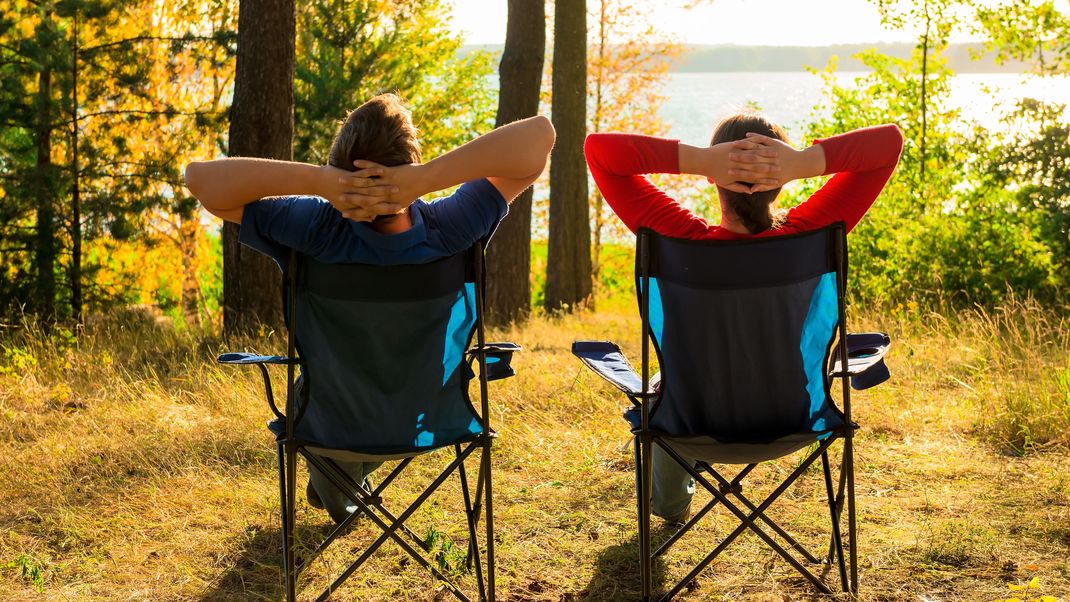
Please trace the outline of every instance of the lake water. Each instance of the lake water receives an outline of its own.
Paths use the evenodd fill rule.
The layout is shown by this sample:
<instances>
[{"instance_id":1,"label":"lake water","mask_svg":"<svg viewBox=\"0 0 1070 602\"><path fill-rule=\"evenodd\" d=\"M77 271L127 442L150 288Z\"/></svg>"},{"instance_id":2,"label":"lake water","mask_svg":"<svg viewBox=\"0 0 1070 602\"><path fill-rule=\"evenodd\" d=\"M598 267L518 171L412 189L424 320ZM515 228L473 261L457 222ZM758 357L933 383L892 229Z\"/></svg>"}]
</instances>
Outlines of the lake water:
<instances>
[{"instance_id":1,"label":"lake water","mask_svg":"<svg viewBox=\"0 0 1070 602\"><path fill-rule=\"evenodd\" d=\"M724 116L753 102L772 119L786 127L794 140L798 143L804 124L810 120L814 105L822 100L822 81L818 75L802 72L739 72L735 73L671 73L665 87L666 102L658 112L670 127L669 136L694 144L708 144L714 125ZM991 128L998 127L1001 116L1021 98L1031 97L1070 105L1070 76L1041 78L1019 74L961 74L952 76L949 103L960 110L962 120L977 121ZM839 84L848 84L863 73L843 72L836 75Z\"/></svg>"}]
</instances>

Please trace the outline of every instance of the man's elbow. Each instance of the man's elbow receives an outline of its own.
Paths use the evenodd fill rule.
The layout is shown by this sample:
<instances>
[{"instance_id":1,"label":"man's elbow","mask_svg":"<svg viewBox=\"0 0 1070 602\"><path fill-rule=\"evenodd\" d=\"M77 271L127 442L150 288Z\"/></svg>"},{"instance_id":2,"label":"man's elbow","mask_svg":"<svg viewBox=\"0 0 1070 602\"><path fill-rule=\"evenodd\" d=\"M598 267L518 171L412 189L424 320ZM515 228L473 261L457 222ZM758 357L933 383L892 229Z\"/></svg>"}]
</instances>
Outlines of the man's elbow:
<instances>
[{"instance_id":1,"label":"man's elbow","mask_svg":"<svg viewBox=\"0 0 1070 602\"><path fill-rule=\"evenodd\" d=\"M185 167L184 174L185 185L191 194L201 202L207 209L212 209L206 201L206 190L204 168L204 162L191 162Z\"/></svg>"},{"instance_id":2,"label":"man's elbow","mask_svg":"<svg viewBox=\"0 0 1070 602\"><path fill-rule=\"evenodd\" d=\"M556 131L550 119L543 115L537 115L532 119L536 133L536 136L539 143L539 147L543 149L547 157L552 150L556 140Z\"/></svg>"}]
</instances>

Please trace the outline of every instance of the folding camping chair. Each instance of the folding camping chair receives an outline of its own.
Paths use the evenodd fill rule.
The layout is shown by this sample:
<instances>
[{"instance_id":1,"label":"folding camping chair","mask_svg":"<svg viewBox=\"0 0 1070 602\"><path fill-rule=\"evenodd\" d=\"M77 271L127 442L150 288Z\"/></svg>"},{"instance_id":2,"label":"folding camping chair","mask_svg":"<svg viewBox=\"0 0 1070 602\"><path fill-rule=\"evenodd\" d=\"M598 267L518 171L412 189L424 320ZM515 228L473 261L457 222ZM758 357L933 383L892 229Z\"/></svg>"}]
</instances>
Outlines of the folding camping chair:
<instances>
[{"instance_id":1,"label":"folding camping chair","mask_svg":"<svg viewBox=\"0 0 1070 602\"><path fill-rule=\"evenodd\" d=\"M659 599L672 599L741 534L750 529L824 593L833 590L805 564L837 565L842 591L858 591L852 435L857 426L851 420L849 377L856 389L871 386L888 378L882 358L890 343L884 333L846 334L844 294L847 265L845 228L840 223L805 234L737 241L689 241L664 237L644 228L637 236L636 280L643 331L641 376L634 371L616 345L599 341L575 342L573 352L589 367L625 393L634 405L625 413L635 437L642 593L644 601L652 597L652 562L688 532L718 503L740 520L741 524ZM817 459L821 460L832 528L829 550L822 558L812 553L765 514L767 510ZM650 526L653 446L657 446L686 470L713 497L652 553ZM742 481L761 462L777 458L811 447L792 473L759 504L744 496ZM828 450L838 439L844 442L838 487L834 490ZM845 562L839 522L846 499L849 562ZM661 370L659 386L652 383L649 348L651 337ZM842 411L833 404L830 387L833 376L842 378ZM730 480L713 468L712 463L746 465ZM849 357L846 371L836 358ZM797 559L786 547L793 548L804 560Z\"/></svg>"},{"instance_id":2,"label":"folding camping chair","mask_svg":"<svg viewBox=\"0 0 1070 602\"><path fill-rule=\"evenodd\" d=\"M464 502L469 541L467 567L475 569L479 600L494 600L495 585L491 453L493 437L488 408L488 381L512 376L511 354L520 348L510 343L486 343L483 323L484 269L482 246L478 244L468 251L424 265L380 266L357 264L325 264L293 252L285 270L288 353L282 357L229 352L218 357L221 363L258 365L263 376L267 400L276 417L269 425L277 441L283 552L283 571L286 600L295 600L299 574L361 515L383 531L318 597L325 600L387 540L393 540L461 600L470 599L425 556L431 547L405 525L406 520L456 471ZM295 556L296 457L302 455L358 508L336 526L313 552L299 561ZM455 457L405 510L395 514L384 504L383 493L417 455L452 447ZM377 487L355 482L336 460L363 462L399 461ZM287 366L287 395L284 413L276 408L266 364ZM474 361L479 364L480 411L475 410L467 392ZM470 490L466 462L478 448L481 452L474 496ZM481 511L485 511L485 571L476 532ZM474 334L477 345L468 350ZM299 365L302 378L294 378Z\"/></svg>"}]
</instances>

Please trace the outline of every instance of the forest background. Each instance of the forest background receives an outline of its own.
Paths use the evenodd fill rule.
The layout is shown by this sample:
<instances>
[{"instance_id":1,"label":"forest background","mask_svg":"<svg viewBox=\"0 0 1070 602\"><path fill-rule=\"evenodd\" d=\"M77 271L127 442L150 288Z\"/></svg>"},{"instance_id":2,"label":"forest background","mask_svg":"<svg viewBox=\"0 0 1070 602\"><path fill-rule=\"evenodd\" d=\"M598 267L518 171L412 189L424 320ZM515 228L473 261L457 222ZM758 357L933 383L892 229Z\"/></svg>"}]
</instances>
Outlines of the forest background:
<instances>
[{"instance_id":1,"label":"forest background","mask_svg":"<svg viewBox=\"0 0 1070 602\"><path fill-rule=\"evenodd\" d=\"M228 116L235 75L237 8L234 2L79 1L51 3L13 2L0 17L3 94L0 100L0 314L10 327L27 315L76 325L88 315L134 304L152 306L188 326L221 325L224 274L219 231L181 184L181 167L190 160L228 154ZM1070 271L1070 218L1067 210L1069 155L1065 108L1036 98L1021 101L998 128L962 120L946 100L951 69L945 56L952 31L966 29L983 40L972 48L953 47L957 65L967 56L1026 69L1040 77L1062 77L1069 61L1065 9L1054 2L975 5L950 1L879 4L889 23L923 28L923 37L907 57L900 46L868 49L844 58L870 71L850 85L836 84L837 55L815 67L826 76L823 99L805 130L805 140L869 124L894 121L907 133L906 149L896 177L862 226L854 251L852 299L895 306L908 303L991 306L1013 293L1058 305ZM442 1L355 2L321 0L297 3L292 146L294 159L319 163L343 112L380 90L398 90L412 105L428 158L492 128L496 110L495 54L461 50L461 38L449 29L450 5ZM633 3L608 1L589 5L586 131L622 130L661 135L668 129L657 113L668 68L688 60L684 46L646 24ZM625 255L631 242L614 219L609 219L595 187L587 184L591 241L578 250L591 254L593 285L610 296L629 294L627 261L603 271L603 259ZM589 302L590 285L569 298L545 299L546 266L539 259L551 212L544 180L535 187L535 262L530 270L532 307ZM669 186L690 206L712 220L718 218L710 189L677 179ZM789 189L784 204L798 203L817 183ZM542 105L549 109L552 77L543 77ZM579 269L579 260L548 269ZM699 52L699 64L717 49Z\"/></svg>"},{"instance_id":2,"label":"forest background","mask_svg":"<svg viewBox=\"0 0 1070 602\"><path fill-rule=\"evenodd\" d=\"M451 4L444 0L295 0L290 28L292 97L238 91L242 73L238 0L13 0L0 5L0 416L4 446L47 445L50 461L5 453L0 575L27 591L109 591L97 568L120 519L87 535L65 518L82 511L63 499L35 501L38 488L89 496L88 512L113 517L88 491L112 492L146 477L156 485L190 468L172 465L164 440L186 441L175 429L125 450L152 466L114 474L99 466L121 455L86 432L76 441L67 421L102 410L121 433L148 431L153 394L196 407L204 382L223 400L251 397L252 384L232 387L206 365L224 341L258 348L277 340L277 307L253 308L248 298L278 299L267 276L248 295L228 304L227 279L248 257L227 256L227 237L182 186L181 167L191 160L255 152L269 133L281 142L281 156L319 164L343 113L379 91L396 90L411 104L428 158L524 114L550 111L560 138L546 175L514 207L490 249L492 315L500 328L564 344L564 337L598 326L616 332L633 319L632 242L589 181L579 151L584 132L619 130L663 135L668 127L658 115L668 71L699 55L649 23L656 2L592 0L562 23L552 3L510 1L540 8L520 43L527 65L490 51L467 49L449 26ZM859 322L903 336L905 385L929 389L963 414L953 422L978 441L992 465L1023 480L999 485L1066 513L1070 503L1064 471L1070 426L1070 306L1070 130L1067 107L1031 97L1015 102L997 127L965 120L947 100L953 65L996 65L1055 80L1070 72L1070 5L1052 0L974 2L962 0L874 1L886 25L920 32L915 45L858 49L812 66L823 81L823 97L796 143L876 123L897 123L907 139L900 165L889 186L851 237L850 304ZM980 599L1029 573L999 571L1013 555L1005 549L1043 542L1037 557L1019 566L1057 567L1070 547L1065 521L1030 539L951 519L903 557L931 568L937 591L973 591L963 599ZM202 475L223 464L241 466L251 492L272 467L253 450L254 431L236 411L208 404L214 421L238 420L243 438L224 454L215 442L188 446ZM877 410L874 445L898 445L908 424L932 424L933 416L914 406L911 410ZM702 216L716 221L718 206L710 188L677 176L656 180ZM255 567L236 571L241 586L198 564L190 572L230 596L250 583L277 598ZM248 118L257 96L293 116L292 130ZM798 204L822 182L818 179L786 188L781 204ZM875 589L897 600L912 569L904 568ZM594 397L588 384L561 406L571 419ZM846 84L834 74L848 61L867 71ZM241 9L277 10L288 2L244 0ZM564 575L538 586L556 594L575 585ZM949 44L955 30L971 33L971 48ZM1046 580L1070 584L1064 561ZM1007 469L1008 456L1040 464ZM181 599L198 585L172 584ZM550 375L564 358L537 365ZM547 492L562 487L547 469ZM996 576L972 588L984 568ZM246 32L274 25L263 17ZM551 387L538 379L525 385L534 390ZM591 592L617 591L600 581ZM62 470L45 467L68 457Z\"/></svg>"}]
</instances>

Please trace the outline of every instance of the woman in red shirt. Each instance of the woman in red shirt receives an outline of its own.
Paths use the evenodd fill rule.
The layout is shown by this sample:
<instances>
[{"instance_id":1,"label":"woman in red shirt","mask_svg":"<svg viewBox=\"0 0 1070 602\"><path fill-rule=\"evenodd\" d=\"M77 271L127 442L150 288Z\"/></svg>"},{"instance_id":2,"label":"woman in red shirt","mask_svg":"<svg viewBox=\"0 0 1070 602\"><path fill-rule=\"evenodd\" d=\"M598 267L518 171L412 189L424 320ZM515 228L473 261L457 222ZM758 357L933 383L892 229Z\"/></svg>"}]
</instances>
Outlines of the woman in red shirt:
<instances>
[{"instance_id":1,"label":"woman in red shirt","mask_svg":"<svg viewBox=\"0 0 1070 602\"><path fill-rule=\"evenodd\" d=\"M605 200L633 233L644 226L662 235L690 239L732 239L789 234L817 229L838 221L843 221L850 232L877 198L897 165L904 140L898 127L891 124L865 128L819 140L799 151L788 144L784 130L758 113L740 113L719 123L709 147L695 147L675 140L628 134L590 134L585 141L585 152L590 171ZM688 473L656 446L653 455L652 512L671 523L681 523L688 518L695 484ZM643 177L651 173L683 173L705 176L716 188L722 211L719 225L710 225ZM785 212L774 205L781 186L792 180L832 174L831 178L805 202Z\"/></svg>"},{"instance_id":2,"label":"woman in red shirt","mask_svg":"<svg viewBox=\"0 0 1070 602\"><path fill-rule=\"evenodd\" d=\"M898 127L892 124L870 127L815 141L813 145L800 151L788 145L783 129L756 113L741 113L719 123L709 147L694 147L676 140L629 134L590 134L585 141L585 153L592 176L606 201L633 232L645 226L663 235L691 239L731 239L754 235L773 236L817 229L837 221L845 221L849 232L867 211L886 184L898 161L904 139ZM651 173L685 173L705 176L716 186L722 209L720 224L711 226L642 176ZM801 204L785 212L776 210L774 203L781 186L791 180L834 174L823 187Z\"/></svg>"}]
</instances>

